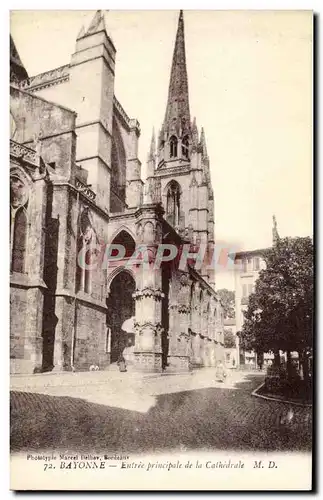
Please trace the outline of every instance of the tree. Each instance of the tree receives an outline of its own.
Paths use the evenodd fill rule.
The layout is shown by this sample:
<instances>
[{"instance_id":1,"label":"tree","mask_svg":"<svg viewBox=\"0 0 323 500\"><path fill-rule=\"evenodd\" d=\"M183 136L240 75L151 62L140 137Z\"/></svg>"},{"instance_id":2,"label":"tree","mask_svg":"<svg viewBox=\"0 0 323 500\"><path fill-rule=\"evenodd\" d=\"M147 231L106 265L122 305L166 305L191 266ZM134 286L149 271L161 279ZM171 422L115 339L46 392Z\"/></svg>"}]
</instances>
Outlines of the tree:
<instances>
[{"instance_id":1,"label":"tree","mask_svg":"<svg viewBox=\"0 0 323 500\"><path fill-rule=\"evenodd\" d=\"M235 348L236 346L236 337L231 330L227 329L224 329L224 347L227 348Z\"/></svg>"},{"instance_id":2,"label":"tree","mask_svg":"<svg viewBox=\"0 0 323 500\"><path fill-rule=\"evenodd\" d=\"M253 349L257 352L271 351L277 354L280 350L287 351L287 367L290 372L291 365L290 351L297 351L303 368L304 378L308 380L308 356L312 348L313 310L313 246L311 238L279 238L274 246L265 252L266 269L260 272L255 288L255 293L249 297L248 310L244 313L245 319L242 330L239 334L241 347L245 349Z\"/></svg>"},{"instance_id":3,"label":"tree","mask_svg":"<svg viewBox=\"0 0 323 500\"><path fill-rule=\"evenodd\" d=\"M235 292L224 288L218 290L218 293L223 306L224 319L231 319L235 317Z\"/></svg>"}]
</instances>

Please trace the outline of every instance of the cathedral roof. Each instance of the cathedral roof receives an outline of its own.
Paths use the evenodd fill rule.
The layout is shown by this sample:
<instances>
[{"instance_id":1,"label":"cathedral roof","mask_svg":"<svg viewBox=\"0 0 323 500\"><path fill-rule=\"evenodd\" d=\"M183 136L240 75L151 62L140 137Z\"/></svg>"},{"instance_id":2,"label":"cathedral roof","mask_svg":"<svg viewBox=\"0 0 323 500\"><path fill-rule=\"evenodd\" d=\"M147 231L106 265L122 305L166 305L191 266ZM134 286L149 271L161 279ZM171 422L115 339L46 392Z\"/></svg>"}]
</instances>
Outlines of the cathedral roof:
<instances>
[{"instance_id":1,"label":"cathedral roof","mask_svg":"<svg viewBox=\"0 0 323 500\"><path fill-rule=\"evenodd\" d=\"M180 11L172 63L167 103L163 129L166 132L170 133L174 132L178 135L181 135L190 130L190 113L189 106L188 83L185 48L184 25L183 11Z\"/></svg>"}]
</instances>

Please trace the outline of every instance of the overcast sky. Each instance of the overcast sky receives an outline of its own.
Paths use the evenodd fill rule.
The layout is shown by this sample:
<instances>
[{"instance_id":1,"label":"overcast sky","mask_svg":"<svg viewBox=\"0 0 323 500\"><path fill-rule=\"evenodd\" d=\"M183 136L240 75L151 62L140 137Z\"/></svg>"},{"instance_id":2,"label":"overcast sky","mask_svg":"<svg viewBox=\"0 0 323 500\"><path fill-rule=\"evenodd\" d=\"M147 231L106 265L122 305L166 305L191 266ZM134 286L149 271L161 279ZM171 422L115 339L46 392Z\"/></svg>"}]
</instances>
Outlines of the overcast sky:
<instances>
[{"instance_id":1,"label":"overcast sky","mask_svg":"<svg viewBox=\"0 0 323 500\"><path fill-rule=\"evenodd\" d=\"M211 166L212 179L215 195L216 237L245 249L261 248L271 244L272 214L276 214L280 236L304 236L312 234L312 20L310 11L184 11L184 18L191 115L196 116L198 127L204 126ZM173 49L179 11L110 11L105 14L107 30L117 49L115 94L131 118L137 118L141 124L140 159L145 163L153 125L158 131L164 117ZM88 26L94 14L90 11L16 11L11 14L11 31L22 60L30 76L68 63L75 46L75 39L82 25Z\"/></svg>"}]
</instances>

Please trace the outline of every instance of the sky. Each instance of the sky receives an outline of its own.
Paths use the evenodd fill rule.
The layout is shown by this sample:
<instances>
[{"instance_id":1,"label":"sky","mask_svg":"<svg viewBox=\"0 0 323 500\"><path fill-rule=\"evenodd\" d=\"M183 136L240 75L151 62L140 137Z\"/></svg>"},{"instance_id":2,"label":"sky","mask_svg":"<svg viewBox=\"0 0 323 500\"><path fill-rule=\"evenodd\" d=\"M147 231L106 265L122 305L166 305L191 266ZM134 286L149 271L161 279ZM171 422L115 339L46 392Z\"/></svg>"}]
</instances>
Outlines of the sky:
<instances>
[{"instance_id":1,"label":"sky","mask_svg":"<svg viewBox=\"0 0 323 500\"><path fill-rule=\"evenodd\" d=\"M196 117L198 127L204 127L210 161L212 182L215 196L215 234L217 239L244 250L271 246L272 230L272 214L276 215L280 236L312 236L312 19L310 11L197 11L189 10L184 12L186 51L191 117ZM106 28L117 48L115 94L129 116L139 120L141 127L139 157L143 164L143 174L153 126L157 132L162 123L165 111L173 49L179 11L160 11L105 11ZM68 63L75 47L75 39L82 25L88 26L93 16L93 11L12 11L11 16L11 32L24 65L31 76ZM217 285L230 285L232 277L224 273Z\"/></svg>"}]
</instances>

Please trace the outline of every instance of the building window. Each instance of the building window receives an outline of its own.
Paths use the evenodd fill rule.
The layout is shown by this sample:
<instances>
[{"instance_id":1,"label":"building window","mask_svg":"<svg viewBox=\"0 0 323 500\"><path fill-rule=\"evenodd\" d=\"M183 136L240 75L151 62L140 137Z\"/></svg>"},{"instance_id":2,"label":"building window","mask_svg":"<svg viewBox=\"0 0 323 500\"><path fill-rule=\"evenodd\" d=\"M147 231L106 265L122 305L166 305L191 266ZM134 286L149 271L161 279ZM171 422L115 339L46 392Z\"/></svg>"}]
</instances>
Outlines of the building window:
<instances>
[{"instance_id":1,"label":"building window","mask_svg":"<svg viewBox=\"0 0 323 500\"><path fill-rule=\"evenodd\" d=\"M11 267L12 271L19 273L25 273L26 242L27 236L27 217L25 209L22 207L17 210L13 219L13 233L12 256Z\"/></svg>"},{"instance_id":2,"label":"building window","mask_svg":"<svg viewBox=\"0 0 323 500\"><path fill-rule=\"evenodd\" d=\"M182 141L182 155L186 158L190 157L189 156L189 143L188 136L185 136Z\"/></svg>"},{"instance_id":3,"label":"building window","mask_svg":"<svg viewBox=\"0 0 323 500\"><path fill-rule=\"evenodd\" d=\"M259 271L260 269L260 261L259 257L256 257L254 260L254 269L255 271Z\"/></svg>"},{"instance_id":4,"label":"building window","mask_svg":"<svg viewBox=\"0 0 323 500\"><path fill-rule=\"evenodd\" d=\"M248 284L248 296L250 296L254 291L254 285L252 284Z\"/></svg>"},{"instance_id":5,"label":"building window","mask_svg":"<svg viewBox=\"0 0 323 500\"><path fill-rule=\"evenodd\" d=\"M243 259L243 264L242 262L243 268L243 272L247 272L247 260L245 259Z\"/></svg>"},{"instance_id":6,"label":"building window","mask_svg":"<svg viewBox=\"0 0 323 500\"><path fill-rule=\"evenodd\" d=\"M167 222L175 227L179 224L180 210L180 187L178 183L174 181L172 181L168 189L167 194L167 208L166 206Z\"/></svg>"},{"instance_id":7,"label":"building window","mask_svg":"<svg viewBox=\"0 0 323 500\"><path fill-rule=\"evenodd\" d=\"M242 294L243 298L247 297L247 286L248 285L244 284L242 286L243 293Z\"/></svg>"},{"instance_id":8,"label":"building window","mask_svg":"<svg viewBox=\"0 0 323 500\"><path fill-rule=\"evenodd\" d=\"M176 137L175 136L171 136L170 141L170 158L175 158L177 157L177 153L178 141Z\"/></svg>"}]
</instances>

